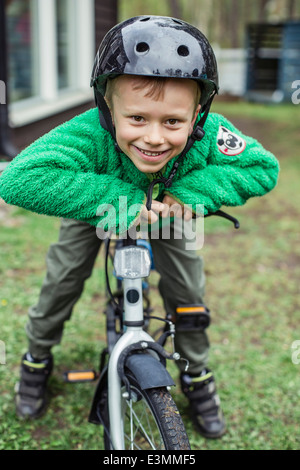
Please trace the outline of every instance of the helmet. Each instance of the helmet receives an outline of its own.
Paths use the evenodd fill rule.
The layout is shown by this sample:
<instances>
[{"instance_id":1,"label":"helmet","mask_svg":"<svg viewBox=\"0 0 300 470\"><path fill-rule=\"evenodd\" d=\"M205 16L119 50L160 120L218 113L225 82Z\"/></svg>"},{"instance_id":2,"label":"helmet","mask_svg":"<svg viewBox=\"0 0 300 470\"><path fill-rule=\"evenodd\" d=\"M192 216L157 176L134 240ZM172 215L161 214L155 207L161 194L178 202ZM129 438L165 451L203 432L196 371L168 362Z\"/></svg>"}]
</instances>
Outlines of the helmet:
<instances>
[{"instance_id":1,"label":"helmet","mask_svg":"<svg viewBox=\"0 0 300 470\"><path fill-rule=\"evenodd\" d=\"M106 35L101 43L95 59L91 80L91 86L95 87L98 92L104 97L107 79L123 74L175 78L186 78L198 81L202 89L200 103L203 111L210 100L218 91L218 76L216 60L212 49L206 37L195 27L181 20L168 17L154 16L137 16L124 21L111 29Z\"/></svg>"}]
</instances>

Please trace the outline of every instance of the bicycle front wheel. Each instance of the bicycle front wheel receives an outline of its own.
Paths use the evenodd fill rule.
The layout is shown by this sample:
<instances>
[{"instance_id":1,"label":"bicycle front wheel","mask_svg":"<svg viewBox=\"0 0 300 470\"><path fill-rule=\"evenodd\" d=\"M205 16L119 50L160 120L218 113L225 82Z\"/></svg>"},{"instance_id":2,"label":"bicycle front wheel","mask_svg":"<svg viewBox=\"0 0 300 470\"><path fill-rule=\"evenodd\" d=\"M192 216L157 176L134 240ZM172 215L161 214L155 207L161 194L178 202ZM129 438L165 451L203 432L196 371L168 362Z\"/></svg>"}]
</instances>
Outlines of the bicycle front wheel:
<instances>
[{"instance_id":1,"label":"bicycle front wheel","mask_svg":"<svg viewBox=\"0 0 300 470\"><path fill-rule=\"evenodd\" d=\"M175 403L169 391L164 387L142 390L134 376L130 374L126 376L130 382L130 397L128 397L124 386L122 390L123 402L123 432L124 436L125 450L190 450L189 442L182 419ZM106 437L106 449L109 443Z\"/></svg>"}]
</instances>

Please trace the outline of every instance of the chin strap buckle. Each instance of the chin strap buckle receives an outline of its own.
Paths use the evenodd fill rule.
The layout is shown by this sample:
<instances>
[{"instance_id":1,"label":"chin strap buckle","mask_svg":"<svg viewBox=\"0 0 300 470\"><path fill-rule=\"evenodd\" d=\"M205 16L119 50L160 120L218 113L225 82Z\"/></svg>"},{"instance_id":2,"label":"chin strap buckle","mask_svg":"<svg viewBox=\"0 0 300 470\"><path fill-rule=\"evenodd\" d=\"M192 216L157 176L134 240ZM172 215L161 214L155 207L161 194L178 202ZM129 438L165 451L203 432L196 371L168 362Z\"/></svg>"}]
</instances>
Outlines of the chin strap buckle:
<instances>
[{"instance_id":1,"label":"chin strap buckle","mask_svg":"<svg viewBox=\"0 0 300 470\"><path fill-rule=\"evenodd\" d=\"M205 132L203 128L199 126L196 126L191 136L195 141L200 141L204 138L205 134Z\"/></svg>"},{"instance_id":2,"label":"chin strap buckle","mask_svg":"<svg viewBox=\"0 0 300 470\"><path fill-rule=\"evenodd\" d=\"M194 143L196 141L200 141L205 137L205 132L203 128L198 124L193 131L191 135L188 140L186 145L182 152L174 164L168 178L162 177L151 182L151 183L148 189L146 207L148 211L151 209L152 198L153 188L155 184L159 183L163 183L166 188L170 188L172 185L174 177L178 169L181 160L183 159Z\"/></svg>"}]
</instances>

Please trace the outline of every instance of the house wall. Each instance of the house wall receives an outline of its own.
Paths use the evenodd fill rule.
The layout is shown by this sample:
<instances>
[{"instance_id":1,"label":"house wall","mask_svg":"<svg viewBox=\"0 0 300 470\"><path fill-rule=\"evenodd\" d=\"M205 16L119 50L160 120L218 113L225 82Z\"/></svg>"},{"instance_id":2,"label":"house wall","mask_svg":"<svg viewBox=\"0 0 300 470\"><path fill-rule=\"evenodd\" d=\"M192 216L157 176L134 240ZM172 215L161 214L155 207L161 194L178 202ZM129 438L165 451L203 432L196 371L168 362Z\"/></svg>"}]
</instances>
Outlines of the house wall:
<instances>
[{"instance_id":1,"label":"house wall","mask_svg":"<svg viewBox=\"0 0 300 470\"><path fill-rule=\"evenodd\" d=\"M246 88L246 83L247 51L244 49L216 49L215 53L218 66L219 80L220 94L223 94L241 97L244 96Z\"/></svg>"}]
</instances>

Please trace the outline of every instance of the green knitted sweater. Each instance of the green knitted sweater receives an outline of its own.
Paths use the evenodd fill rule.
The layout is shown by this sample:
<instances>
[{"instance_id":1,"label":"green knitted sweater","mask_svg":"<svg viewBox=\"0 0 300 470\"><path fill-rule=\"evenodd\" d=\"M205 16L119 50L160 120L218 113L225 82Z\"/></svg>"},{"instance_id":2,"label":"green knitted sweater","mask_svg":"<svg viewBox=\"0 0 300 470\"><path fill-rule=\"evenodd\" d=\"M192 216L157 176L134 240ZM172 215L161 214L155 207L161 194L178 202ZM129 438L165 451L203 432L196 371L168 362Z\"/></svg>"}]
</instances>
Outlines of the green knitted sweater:
<instances>
[{"instance_id":1,"label":"green knitted sweater","mask_svg":"<svg viewBox=\"0 0 300 470\"><path fill-rule=\"evenodd\" d=\"M94 108L59 126L37 140L19 154L9 165L0 177L0 196L9 204L16 205L37 213L80 220L95 226L108 219L102 208L114 206L115 210L116 232L121 233L130 227L145 201L151 175L141 173L125 154L117 152L110 134L99 125L98 110ZM206 137L200 142L196 142L180 165L172 186L168 191L175 199L191 206L196 211L198 205L204 205L206 211L214 212L222 206L235 206L244 204L250 197L261 196L274 188L278 179L279 166L275 157L261 146L255 139L243 135L227 120L221 115L210 113L205 124ZM162 200L165 189L161 183L156 192L156 199ZM172 159L164 170L165 177L170 173L173 163ZM137 210L128 210L132 206ZM123 213L127 208L127 217Z\"/></svg>"}]
</instances>

